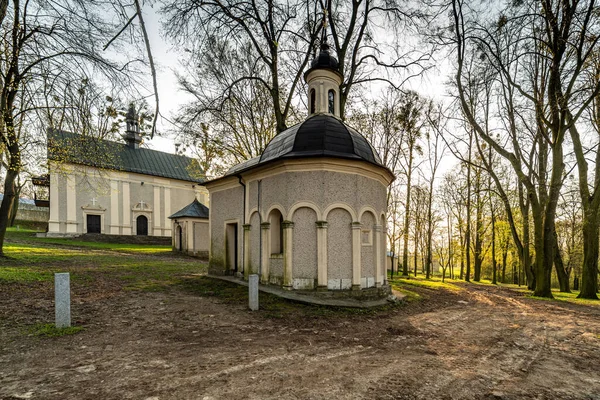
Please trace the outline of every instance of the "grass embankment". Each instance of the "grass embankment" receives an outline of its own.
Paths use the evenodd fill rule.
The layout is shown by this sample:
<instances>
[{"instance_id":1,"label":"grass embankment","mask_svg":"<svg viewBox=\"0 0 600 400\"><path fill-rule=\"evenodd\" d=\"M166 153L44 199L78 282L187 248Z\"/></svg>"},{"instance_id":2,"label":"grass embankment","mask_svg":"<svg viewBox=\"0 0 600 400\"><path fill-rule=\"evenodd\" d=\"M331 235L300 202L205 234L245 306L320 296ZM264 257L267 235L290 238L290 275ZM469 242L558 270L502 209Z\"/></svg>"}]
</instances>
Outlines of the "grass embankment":
<instances>
[{"instance_id":1,"label":"grass embankment","mask_svg":"<svg viewBox=\"0 0 600 400\"><path fill-rule=\"evenodd\" d=\"M406 294L408 301L419 299L420 295L409 291L410 286L420 287L435 290L441 289L458 292L466 289L470 285L505 288L515 292L524 293L526 297L538 300L546 301L567 302L575 304L600 307L600 301L596 300L578 299L579 291L572 291L572 293L563 293L556 289L551 290L555 299L542 298L533 296L526 286L521 285L498 283L494 286L490 280L482 279L478 282L474 281L468 282L461 280L446 278L443 283L440 276L434 276L429 279L425 279L425 275L419 274L416 277L412 275L407 278L397 275L392 279L388 274L389 281L393 288Z\"/></svg>"},{"instance_id":2,"label":"grass embankment","mask_svg":"<svg viewBox=\"0 0 600 400\"><path fill-rule=\"evenodd\" d=\"M210 296L231 304L248 305L248 288L243 286L203 276L208 268L206 263L194 258L174 254L169 246L151 245L98 243L56 238L37 238L34 231L9 229L4 249L8 258L1 261L0 268L0 291L3 284L17 283L27 286L39 284L50 287L53 283L53 273L58 272L71 272L72 292L77 293L79 287L91 291L102 291L109 287L113 290L131 290L154 291L179 290L205 297ZM309 306L289 301L270 294L260 293L260 306L264 316L271 318L335 316L374 315L398 306L393 305L372 309L361 309Z\"/></svg>"},{"instance_id":3,"label":"grass embankment","mask_svg":"<svg viewBox=\"0 0 600 400\"><path fill-rule=\"evenodd\" d=\"M34 231L9 229L4 247L6 258L0 260L0 284L7 283L52 282L53 274L57 272L69 272L73 283L93 286L95 279L101 276L104 280L108 280L125 290L161 290L180 282L183 276L206 272L206 264L197 259L172 254L170 246L87 242L69 239L49 238L37 238Z\"/></svg>"}]
</instances>

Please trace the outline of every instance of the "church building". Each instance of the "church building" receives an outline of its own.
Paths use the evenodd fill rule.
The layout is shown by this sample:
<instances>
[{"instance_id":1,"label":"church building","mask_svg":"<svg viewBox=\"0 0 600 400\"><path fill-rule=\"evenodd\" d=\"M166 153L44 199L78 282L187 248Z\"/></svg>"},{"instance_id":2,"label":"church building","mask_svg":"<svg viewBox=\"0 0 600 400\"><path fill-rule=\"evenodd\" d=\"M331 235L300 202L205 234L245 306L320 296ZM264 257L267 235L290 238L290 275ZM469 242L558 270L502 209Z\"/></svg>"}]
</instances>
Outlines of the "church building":
<instances>
[{"instance_id":1,"label":"church building","mask_svg":"<svg viewBox=\"0 0 600 400\"><path fill-rule=\"evenodd\" d=\"M134 111L131 107L126 118L127 127L124 144L57 130L48 130L49 204L50 212L47 236L72 236L88 233L124 235L172 236L172 222L168 217L195 201L207 204L209 194L202 185L202 172L195 161L190 158L140 147L142 140Z\"/></svg>"},{"instance_id":2,"label":"church building","mask_svg":"<svg viewBox=\"0 0 600 400\"><path fill-rule=\"evenodd\" d=\"M280 286L286 289L321 294L335 292L341 295L361 297L368 293L379 297L389 293L385 272L387 188L394 178L393 174L382 162L376 151L362 135L340 119L339 88L343 78L338 71L338 62L329 52L328 46L324 41L320 53L304 76L308 86L309 115L306 120L280 133L273 138L260 156L232 167L224 176L204 183L210 194L210 273L225 275L236 275L247 279L249 274L259 274L261 283Z\"/></svg>"}]
</instances>

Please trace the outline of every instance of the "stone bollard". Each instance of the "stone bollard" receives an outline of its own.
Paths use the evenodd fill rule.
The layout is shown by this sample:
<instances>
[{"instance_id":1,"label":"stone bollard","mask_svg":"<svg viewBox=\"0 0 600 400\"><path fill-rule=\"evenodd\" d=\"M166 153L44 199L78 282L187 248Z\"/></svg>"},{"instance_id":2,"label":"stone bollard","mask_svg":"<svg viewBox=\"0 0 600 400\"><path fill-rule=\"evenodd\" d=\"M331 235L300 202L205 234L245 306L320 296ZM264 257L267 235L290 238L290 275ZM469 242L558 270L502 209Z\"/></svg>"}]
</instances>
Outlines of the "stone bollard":
<instances>
[{"instance_id":1,"label":"stone bollard","mask_svg":"<svg viewBox=\"0 0 600 400\"><path fill-rule=\"evenodd\" d=\"M259 292L258 288L259 284L259 277L256 273L249 276L249 306L250 310L255 311L259 309Z\"/></svg>"},{"instance_id":2,"label":"stone bollard","mask_svg":"<svg viewBox=\"0 0 600 400\"><path fill-rule=\"evenodd\" d=\"M71 327L70 298L70 273L55 273L55 326L59 328Z\"/></svg>"}]
</instances>

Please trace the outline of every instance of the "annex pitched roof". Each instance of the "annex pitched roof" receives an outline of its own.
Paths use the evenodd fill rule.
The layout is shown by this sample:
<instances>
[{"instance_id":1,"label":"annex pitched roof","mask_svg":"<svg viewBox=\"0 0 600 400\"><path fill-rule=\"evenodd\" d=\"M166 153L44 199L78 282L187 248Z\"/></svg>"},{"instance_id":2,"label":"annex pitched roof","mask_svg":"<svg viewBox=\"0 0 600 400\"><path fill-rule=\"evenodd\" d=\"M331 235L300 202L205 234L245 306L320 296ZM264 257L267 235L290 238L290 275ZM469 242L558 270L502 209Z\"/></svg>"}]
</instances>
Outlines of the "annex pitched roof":
<instances>
[{"instance_id":1,"label":"annex pitched roof","mask_svg":"<svg viewBox=\"0 0 600 400\"><path fill-rule=\"evenodd\" d=\"M189 217L194 218L198 218L209 219L209 209L201 203L195 198L194 201L185 207L168 217L171 219Z\"/></svg>"}]
</instances>

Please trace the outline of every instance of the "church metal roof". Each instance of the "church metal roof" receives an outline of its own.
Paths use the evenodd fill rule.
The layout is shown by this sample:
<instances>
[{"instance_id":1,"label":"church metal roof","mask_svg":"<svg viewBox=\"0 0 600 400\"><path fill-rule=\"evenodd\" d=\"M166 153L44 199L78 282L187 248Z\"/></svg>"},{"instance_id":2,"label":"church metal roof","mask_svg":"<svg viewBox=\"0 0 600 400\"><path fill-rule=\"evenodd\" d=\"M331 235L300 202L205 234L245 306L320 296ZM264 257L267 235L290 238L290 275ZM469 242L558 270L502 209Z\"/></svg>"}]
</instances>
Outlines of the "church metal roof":
<instances>
[{"instance_id":1,"label":"church metal roof","mask_svg":"<svg viewBox=\"0 0 600 400\"><path fill-rule=\"evenodd\" d=\"M352 128L346 125L339 119L329 114L317 114L308 118L303 122L292 127L276 135L267 146L260 158L260 163L277 159L321 156L363 160L379 166L383 166L380 158L365 137Z\"/></svg>"},{"instance_id":2,"label":"church metal roof","mask_svg":"<svg viewBox=\"0 0 600 400\"><path fill-rule=\"evenodd\" d=\"M187 217L209 219L209 209L201 203L195 198L194 201L182 209L178 211L167 218L173 219L178 218L183 218Z\"/></svg>"},{"instance_id":3,"label":"church metal roof","mask_svg":"<svg viewBox=\"0 0 600 400\"><path fill-rule=\"evenodd\" d=\"M203 172L196 161L188 157L158 151L144 148L134 148L122 143L101 139L53 129L48 129L48 160L90 166L98 168L129 172L199 183L203 182Z\"/></svg>"},{"instance_id":4,"label":"church metal roof","mask_svg":"<svg viewBox=\"0 0 600 400\"><path fill-rule=\"evenodd\" d=\"M330 114L315 114L304 121L276 135L268 144L260 157L256 157L238 164L230 168L224 177L234 175L272 161L295 158L320 157L328 157L349 159L365 161L387 169L383 164L377 152L359 132L343 123L340 119Z\"/></svg>"}]
</instances>

